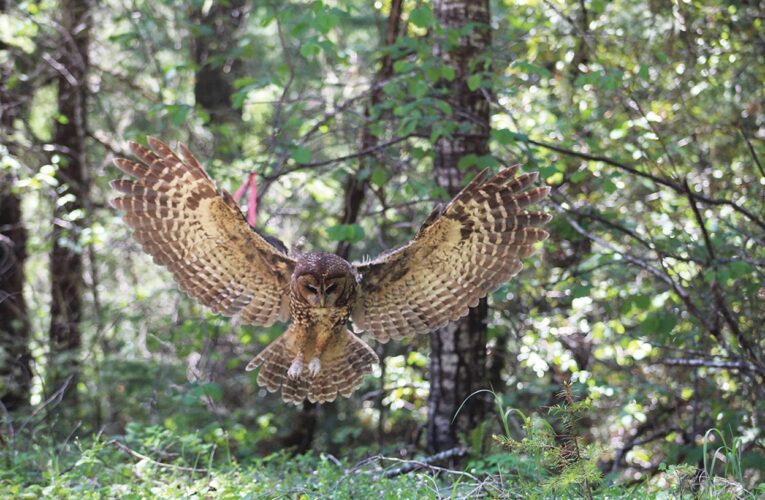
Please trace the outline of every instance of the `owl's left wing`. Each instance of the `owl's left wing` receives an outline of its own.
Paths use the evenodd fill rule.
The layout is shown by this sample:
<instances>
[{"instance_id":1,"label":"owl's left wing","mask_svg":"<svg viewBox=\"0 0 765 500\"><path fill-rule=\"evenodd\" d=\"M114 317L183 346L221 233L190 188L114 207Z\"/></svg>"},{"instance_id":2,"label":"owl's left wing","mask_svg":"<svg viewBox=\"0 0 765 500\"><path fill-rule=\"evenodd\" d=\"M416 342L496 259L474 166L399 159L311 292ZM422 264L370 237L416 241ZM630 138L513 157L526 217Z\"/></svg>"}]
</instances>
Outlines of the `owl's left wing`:
<instances>
[{"instance_id":1,"label":"owl's left wing","mask_svg":"<svg viewBox=\"0 0 765 500\"><path fill-rule=\"evenodd\" d=\"M480 299L519 272L522 267L521 260L534 252L533 243L545 240L549 234L540 227L552 218L544 212L523 210L528 206L545 198L549 192L549 187L529 188L538 176L534 172L513 177L519 168L515 165L488 179L488 170L481 171L444 209L437 206L410 242L370 262L354 264L361 277L359 297L351 312L355 328L371 333L380 342L432 331L467 314L468 308L476 306Z\"/></svg>"},{"instance_id":2,"label":"owl's left wing","mask_svg":"<svg viewBox=\"0 0 765 500\"><path fill-rule=\"evenodd\" d=\"M134 231L134 237L153 258L155 262L168 268L185 292L217 313L239 317L243 323L269 325L278 320L287 321L289 313L289 281L296 262L281 248L251 229L231 195L223 190L219 191L202 167L184 145L180 145L180 156L159 140L148 138L154 151L132 142L130 147L141 163L118 158L115 163L119 169L136 178L113 181L111 186L124 195L111 200L112 206L125 212L124 220Z\"/></svg>"}]
</instances>

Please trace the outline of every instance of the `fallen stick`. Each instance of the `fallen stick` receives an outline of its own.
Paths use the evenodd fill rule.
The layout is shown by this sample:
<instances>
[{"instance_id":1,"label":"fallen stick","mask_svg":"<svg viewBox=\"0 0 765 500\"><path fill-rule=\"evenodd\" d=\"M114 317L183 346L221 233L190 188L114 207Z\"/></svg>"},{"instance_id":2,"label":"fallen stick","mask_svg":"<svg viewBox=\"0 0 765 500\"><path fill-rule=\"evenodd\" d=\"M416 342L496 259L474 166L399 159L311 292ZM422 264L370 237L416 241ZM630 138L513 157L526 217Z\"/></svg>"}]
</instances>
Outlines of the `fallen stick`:
<instances>
[{"instance_id":1,"label":"fallen stick","mask_svg":"<svg viewBox=\"0 0 765 500\"><path fill-rule=\"evenodd\" d=\"M403 465L394 469L389 470L384 473L384 477L390 478L405 474L423 468L432 468L431 464L437 462L455 457L462 457L466 455L468 451L465 447L457 447L440 452L428 457L418 460L412 460L408 461ZM440 466L438 469L441 470Z\"/></svg>"},{"instance_id":2,"label":"fallen stick","mask_svg":"<svg viewBox=\"0 0 765 500\"><path fill-rule=\"evenodd\" d=\"M195 468L193 467L188 467L165 463L157 461L130 448L124 444L116 440L112 440L107 443L113 445L122 451L135 458L140 460L144 460L158 467L174 469L185 472L196 473L209 473L206 469Z\"/></svg>"}]
</instances>

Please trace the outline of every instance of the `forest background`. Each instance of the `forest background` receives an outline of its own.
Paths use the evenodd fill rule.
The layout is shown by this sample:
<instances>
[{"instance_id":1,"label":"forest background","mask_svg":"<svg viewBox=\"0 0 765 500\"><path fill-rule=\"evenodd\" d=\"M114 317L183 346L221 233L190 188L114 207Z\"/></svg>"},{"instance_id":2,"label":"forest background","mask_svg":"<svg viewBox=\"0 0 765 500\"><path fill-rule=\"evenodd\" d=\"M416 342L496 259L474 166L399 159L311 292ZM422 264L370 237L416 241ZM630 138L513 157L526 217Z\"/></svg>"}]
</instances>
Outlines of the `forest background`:
<instances>
[{"instance_id":1,"label":"forest background","mask_svg":"<svg viewBox=\"0 0 765 500\"><path fill-rule=\"evenodd\" d=\"M567 496L689 494L735 497L763 494L765 389L765 5L755 0L480 0L282 1L0 0L0 451L0 493L8 497L325 495L498 496ZM247 181L257 190L257 227L295 247L335 252L355 260L409 240L437 201L446 200L456 187L443 184L444 175L467 180L479 169L520 163L553 189L545 209L554 215L548 239L519 275L496 291L465 322L429 336L374 347L384 362L353 397L325 405L289 406L258 388L244 364L284 329L236 325L195 305L140 249L108 202L116 156L129 156L127 141L145 142L147 135L188 144L221 188L234 192Z\"/></svg>"}]
</instances>

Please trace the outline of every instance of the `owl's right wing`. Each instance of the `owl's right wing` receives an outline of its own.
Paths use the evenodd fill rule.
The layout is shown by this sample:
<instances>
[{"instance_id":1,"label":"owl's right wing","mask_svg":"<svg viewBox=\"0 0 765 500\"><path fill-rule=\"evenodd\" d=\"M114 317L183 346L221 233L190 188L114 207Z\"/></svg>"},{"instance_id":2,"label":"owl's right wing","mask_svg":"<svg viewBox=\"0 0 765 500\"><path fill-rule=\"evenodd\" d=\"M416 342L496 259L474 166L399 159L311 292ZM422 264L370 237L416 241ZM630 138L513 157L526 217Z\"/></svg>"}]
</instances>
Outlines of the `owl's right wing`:
<instances>
[{"instance_id":1,"label":"owl's right wing","mask_svg":"<svg viewBox=\"0 0 765 500\"><path fill-rule=\"evenodd\" d=\"M526 211L525 207L544 199L550 191L548 187L529 188L537 177L536 173L522 174L516 177L517 167L511 167L489 178L486 170L480 173L445 208L437 207L410 242L369 262L354 265L361 276L359 297L351 312L356 329L368 331L380 342L432 331L467 314L469 307L477 306L479 299L519 272L522 259L532 254L534 244L547 238L548 233L540 227L550 220L550 215L539 211Z\"/></svg>"},{"instance_id":2,"label":"owl's right wing","mask_svg":"<svg viewBox=\"0 0 765 500\"><path fill-rule=\"evenodd\" d=\"M148 138L153 151L133 142L129 146L141 163L116 158L115 164L122 171L137 178L112 181L112 188L125 194L110 201L112 206L125 212L124 220L134 231L134 237L153 258L155 262L168 268L186 293L215 312L230 316L238 316L243 323L269 325L278 320L287 321L289 314L289 284L295 261L279 248L251 229L236 203L227 191L218 191L208 175L185 146L179 144L180 156L175 154L167 145L153 138Z\"/></svg>"}]
</instances>

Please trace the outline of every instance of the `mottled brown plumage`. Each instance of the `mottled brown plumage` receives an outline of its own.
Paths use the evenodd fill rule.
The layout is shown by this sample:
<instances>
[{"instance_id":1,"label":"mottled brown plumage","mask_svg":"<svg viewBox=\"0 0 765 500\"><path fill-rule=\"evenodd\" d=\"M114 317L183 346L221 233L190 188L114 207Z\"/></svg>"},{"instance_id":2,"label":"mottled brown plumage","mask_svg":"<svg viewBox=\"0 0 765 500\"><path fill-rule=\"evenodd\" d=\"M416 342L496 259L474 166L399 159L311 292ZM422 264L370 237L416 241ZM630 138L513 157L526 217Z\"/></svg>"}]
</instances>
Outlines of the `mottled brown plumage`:
<instances>
[{"instance_id":1,"label":"mottled brown plumage","mask_svg":"<svg viewBox=\"0 0 765 500\"><path fill-rule=\"evenodd\" d=\"M293 403L333 401L339 394L348 398L379 359L372 349L347 329L349 317L357 330L368 332L381 342L431 331L461 317L484 296L521 270L521 260L533 253L533 244L547 238L547 232L540 228L551 218L543 212L525 210L548 195L549 187L531 187L537 174L516 174L519 167L511 167L490 178L487 170L476 176L448 205L434 210L410 242L369 262L351 264L333 254L311 253L289 256L283 246L268 240L250 228L230 194L219 190L185 146L179 145L180 156L157 139L148 138L153 151L132 142L130 147L141 163L120 159L114 160L119 169L137 179L113 181L112 187L125 194L111 201L113 206L125 212L124 221L135 230L134 237L158 264L166 266L188 294L217 313L237 317L244 323L269 325L278 320L291 322L285 333L269 345L247 365L248 371L259 367L258 384L273 392L282 389L283 400Z\"/></svg>"}]
</instances>

